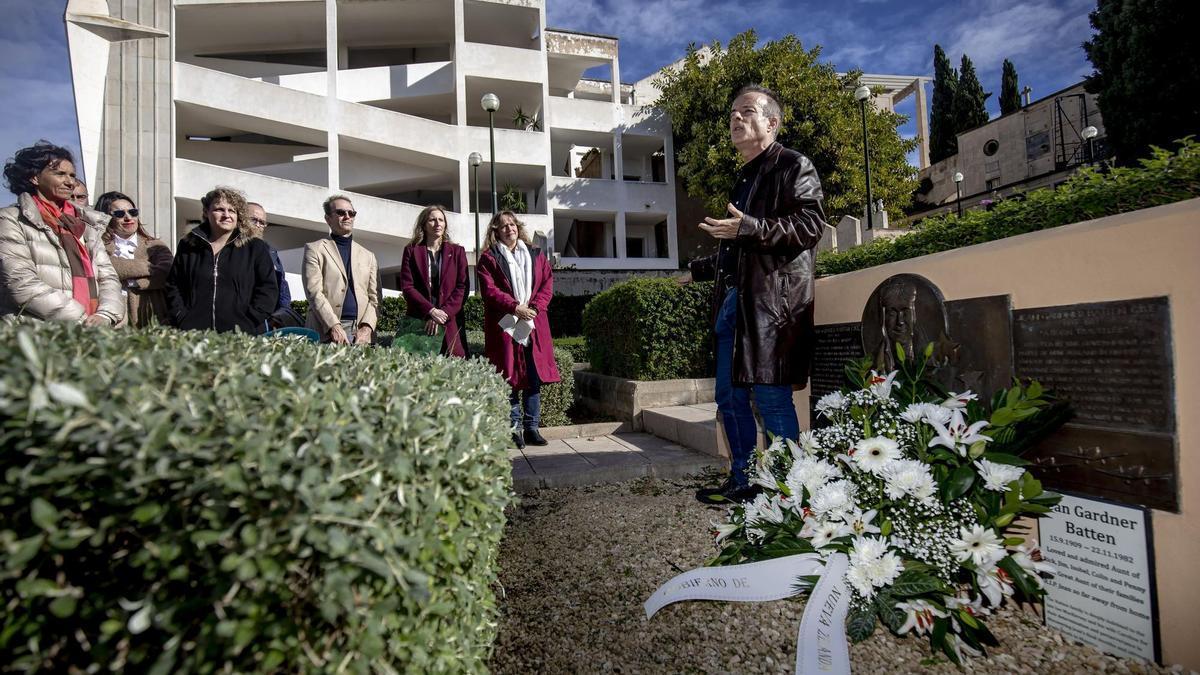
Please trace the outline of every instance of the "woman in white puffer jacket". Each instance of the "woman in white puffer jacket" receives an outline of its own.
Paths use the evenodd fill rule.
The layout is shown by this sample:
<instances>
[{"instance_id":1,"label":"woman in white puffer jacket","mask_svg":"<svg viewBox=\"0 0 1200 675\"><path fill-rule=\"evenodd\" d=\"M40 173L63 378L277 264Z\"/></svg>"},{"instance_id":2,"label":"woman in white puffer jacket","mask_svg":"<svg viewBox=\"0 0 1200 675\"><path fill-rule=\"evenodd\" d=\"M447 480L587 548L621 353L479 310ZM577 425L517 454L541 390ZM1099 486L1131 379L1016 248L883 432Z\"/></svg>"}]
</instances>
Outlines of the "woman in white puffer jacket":
<instances>
[{"instance_id":1,"label":"woman in white puffer jacket","mask_svg":"<svg viewBox=\"0 0 1200 675\"><path fill-rule=\"evenodd\" d=\"M70 151L41 140L33 146L19 150L4 167L4 178L11 192L18 196L18 204L0 210L0 315L20 315L46 320L83 322L87 326L115 325L124 317L125 309L119 278L110 261L101 237L105 229L101 215L70 203L70 198L77 181Z\"/></svg>"}]
</instances>

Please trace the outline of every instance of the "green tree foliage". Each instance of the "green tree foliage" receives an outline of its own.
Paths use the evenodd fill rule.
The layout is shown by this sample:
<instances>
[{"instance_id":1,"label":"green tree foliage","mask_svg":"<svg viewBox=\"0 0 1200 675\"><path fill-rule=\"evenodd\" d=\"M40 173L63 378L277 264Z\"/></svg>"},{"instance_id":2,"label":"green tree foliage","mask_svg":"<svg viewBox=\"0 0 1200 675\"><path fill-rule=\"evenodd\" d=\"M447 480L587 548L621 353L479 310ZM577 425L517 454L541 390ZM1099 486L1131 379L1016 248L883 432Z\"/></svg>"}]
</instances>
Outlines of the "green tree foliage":
<instances>
[{"instance_id":1,"label":"green tree foliage","mask_svg":"<svg viewBox=\"0 0 1200 675\"><path fill-rule=\"evenodd\" d=\"M1013 63L1006 58L1003 63L1002 84L999 103L1002 116L1014 112L1021 108L1021 101L1019 91L1019 82L1017 72Z\"/></svg>"},{"instance_id":2,"label":"green tree foliage","mask_svg":"<svg viewBox=\"0 0 1200 675\"><path fill-rule=\"evenodd\" d=\"M992 94L984 92L972 62L965 53L962 57L959 73L959 80L954 104L955 134L960 133L987 123L990 119L986 109L986 99Z\"/></svg>"},{"instance_id":3,"label":"green tree foliage","mask_svg":"<svg viewBox=\"0 0 1200 675\"><path fill-rule=\"evenodd\" d=\"M1151 153L1151 145L1165 146L1175 139L1200 132L1200 60L1185 46L1192 43L1195 25L1200 24L1200 5L1193 0L1099 0L1096 8L1090 15L1091 24L1097 32L1094 38L1083 46L1095 70L1088 84L1088 90L1097 94L1109 145L1113 150L1119 163L1130 166Z\"/></svg>"},{"instance_id":4,"label":"green tree foliage","mask_svg":"<svg viewBox=\"0 0 1200 675\"><path fill-rule=\"evenodd\" d=\"M728 119L732 96L740 86L756 82L779 93L784 110L779 142L812 158L824 186L827 213L832 221L842 214L861 212L866 199L860 108L852 95L860 73L853 72L839 78L831 64L818 62L820 47L807 51L794 35L758 46L755 31L748 31L733 38L724 50L718 42L712 45L712 57L705 63L693 44L681 68L664 73L658 82L663 94L659 104L670 113L675 133L678 171L689 195L703 200L712 214L724 214L740 160L729 138ZM881 198L895 218L911 200L916 174L905 158L918 141L901 139L896 128L906 121L903 116L867 107L872 167L872 197Z\"/></svg>"},{"instance_id":5,"label":"green tree foliage","mask_svg":"<svg viewBox=\"0 0 1200 675\"><path fill-rule=\"evenodd\" d=\"M956 127L954 120L954 109L959 77L957 71L952 68L950 62L941 46L934 44L934 79L931 106L930 137L930 160L935 163L957 153Z\"/></svg>"}]
</instances>

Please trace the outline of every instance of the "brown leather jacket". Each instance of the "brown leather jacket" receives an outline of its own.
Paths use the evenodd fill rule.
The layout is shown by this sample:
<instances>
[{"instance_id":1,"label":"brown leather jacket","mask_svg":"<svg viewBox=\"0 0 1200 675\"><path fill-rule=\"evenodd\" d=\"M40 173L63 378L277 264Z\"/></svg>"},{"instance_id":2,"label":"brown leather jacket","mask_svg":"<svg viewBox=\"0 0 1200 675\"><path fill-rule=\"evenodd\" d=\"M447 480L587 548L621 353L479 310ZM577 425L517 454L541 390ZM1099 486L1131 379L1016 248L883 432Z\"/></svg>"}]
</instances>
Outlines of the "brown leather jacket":
<instances>
[{"instance_id":1,"label":"brown leather jacket","mask_svg":"<svg viewBox=\"0 0 1200 675\"><path fill-rule=\"evenodd\" d=\"M769 384L805 387L809 375L814 331L814 250L825 229L822 186L814 166L808 157L775 143L767 148L751 185L738 235L734 240L722 240L719 246L732 246L734 255L725 255L725 260L735 259L738 300L732 370L733 384ZM713 319L726 295L725 272L719 269L720 253L690 262L693 280L714 280Z\"/></svg>"}]
</instances>

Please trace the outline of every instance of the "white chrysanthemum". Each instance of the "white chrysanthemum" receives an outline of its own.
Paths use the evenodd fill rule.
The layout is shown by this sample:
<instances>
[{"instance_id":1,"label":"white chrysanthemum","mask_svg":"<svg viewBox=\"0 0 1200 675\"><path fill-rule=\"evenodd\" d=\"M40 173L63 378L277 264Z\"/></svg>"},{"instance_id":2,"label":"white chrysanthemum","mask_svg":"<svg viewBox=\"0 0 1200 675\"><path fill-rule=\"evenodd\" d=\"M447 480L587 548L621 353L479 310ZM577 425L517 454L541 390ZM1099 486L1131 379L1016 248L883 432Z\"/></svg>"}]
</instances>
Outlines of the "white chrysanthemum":
<instances>
[{"instance_id":1,"label":"white chrysanthemum","mask_svg":"<svg viewBox=\"0 0 1200 675\"><path fill-rule=\"evenodd\" d=\"M828 417L835 411L840 411L845 408L847 401L846 397L840 392L832 392L821 397L818 401L815 407L818 413L823 414Z\"/></svg>"},{"instance_id":2,"label":"white chrysanthemum","mask_svg":"<svg viewBox=\"0 0 1200 675\"><path fill-rule=\"evenodd\" d=\"M914 403L908 405L903 412L900 413L900 418L911 424L915 424L921 421L925 417L924 404L918 403Z\"/></svg>"},{"instance_id":3,"label":"white chrysanthemum","mask_svg":"<svg viewBox=\"0 0 1200 675\"><path fill-rule=\"evenodd\" d=\"M847 571L845 575L845 580L863 597L869 599L873 596L875 591L868 572L865 566L851 566Z\"/></svg>"},{"instance_id":4,"label":"white chrysanthemum","mask_svg":"<svg viewBox=\"0 0 1200 675\"><path fill-rule=\"evenodd\" d=\"M903 563L900 557L894 551L888 551L882 555L879 559L869 566L870 575L873 585L877 587L881 587L892 584L903 570Z\"/></svg>"},{"instance_id":5,"label":"white chrysanthemum","mask_svg":"<svg viewBox=\"0 0 1200 675\"><path fill-rule=\"evenodd\" d=\"M819 516L832 519L840 519L855 506L855 488L853 483L845 479L829 482L812 494L809 505L813 513Z\"/></svg>"},{"instance_id":6,"label":"white chrysanthemum","mask_svg":"<svg viewBox=\"0 0 1200 675\"><path fill-rule=\"evenodd\" d=\"M871 473L876 476L881 476L886 466L891 462L901 457L899 446L897 442L889 438L883 437L876 437L863 439L856 443L852 455L853 463L859 470Z\"/></svg>"},{"instance_id":7,"label":"white chrysanthemum","mask_svg":"<svg viewBox=\"0 0 1200 675\"><path fill-rule=\"evenodd\" d=\"M754 523L767 522L776 524L783 523L783 514L778 494L769 494L764 492L758 494L753 501L745 506L745 523Z\"/></svg>"},{"instance_id":8,"label":"white chrysanthemum","mask_svg":"<svg viewBox=\"0 0 1200 675\"><path fill-rule=\"evenodd\" d=\"M984 479L986 489L1002 492L1008 491L1008 484L1021 478L1024 472L1023 468L1011 465L995 463L985 459L974 462L979 471L980 476Z\"/></svg>"},{"instance_id":9,"label":"white chrysanthemum","mask_svg":"<svg viewBox=\"0 0 1200 675\"><path fill-rule=\"evenodd\" d=\"M903 569L902 560L893 552L887 550L888 544L886 538L866 537L858 537L855 541L849 557L850 565L846 578L864 598L872 597L876 589L892 583Z\"/></svg>"},{"instance_id":10,"label":"white chrysanthemum","mask_svg":"<svg viewBox=\"0 0 1200 675\"><path fill-rule=\"evenodd\" d=\"M854 540L853 547L849 555L850 565L864 565L878 560L887 550L888 543L886 538L882 537L859 537Z\"/></svg>"},{"instance_id":11,"label":"white chrysanthemum","mask_svg":"<svg viewBox=\"0 0 1200 675\"><path fill-rule=\"evenodd\" d=\"M894 381L899 371L893 371L885 376L880 375L872 369L870 378L868 380L868 389L878 400L885 400L890 398L893 389L899 385Z\"/></svg>"},{"instance_id":12,"label":"white chrysanthemum","mask_svg":"<svg viewBox=\"0 0 1200 675\"><path fill-rule=\"evenodd\" d=\"M900 499L906 495L922 501L928 501L932 499L936 490L936 484L926 464L918 460L907 460L899 459L891 462L884 468L883 475L887 496L892 499Z\"/></svg>"},{"instance_id":13,"label":"white chrysanthemum","mask_svg":"<svg viewBox=\"0 0 1200 675\"><path fill-rule=\"evenodd\" d=\"M797 446L806 455L815 455L820 449L815 439L814 433L809 430L800 432L797 445L792 447L796 459L800 459L800 455L795 451Z\"/></svg>"},{"instance_id":14,"label":"white chrysanthemum","mask_svg":"<svg viewBox=\"0 0 1200 675\"><path fill-rule=\"evenodd\" d=\"M841 475L836 467L828 462L813 457L805 456L795 461L789 471L784 483L795 499L799 500L802 488L807 489L810 496L814 494L830 480Z\"/></svg>"},{"instance_id":15,"label":"white chrysanthemum","mask_svg":"<svg viewBox=\"0 0 1200 675\"><path fill-rule=\"evenodd\" d=\"M924 413L924 419L931 424L937 423L943 425L949 423L952 418L953 414L952 410L933 403L922 403L921 406Z\"/></svg>"},{"instance_id":16,"label":"white chrysanthemum","mask_svg":"<svg viewBox=\"0 0 1200 675\"><path fill-rule=\"evenodd\" d=\"M1005 555L1005 550L1002 545L1002 541L992 529L979 525L975 525L969 530L964 526L960 528L960 538L951 541L950 550L960 562L972 560L978 569L985 569L994 566L997 561Z\"/></svg>"}]
</instances>

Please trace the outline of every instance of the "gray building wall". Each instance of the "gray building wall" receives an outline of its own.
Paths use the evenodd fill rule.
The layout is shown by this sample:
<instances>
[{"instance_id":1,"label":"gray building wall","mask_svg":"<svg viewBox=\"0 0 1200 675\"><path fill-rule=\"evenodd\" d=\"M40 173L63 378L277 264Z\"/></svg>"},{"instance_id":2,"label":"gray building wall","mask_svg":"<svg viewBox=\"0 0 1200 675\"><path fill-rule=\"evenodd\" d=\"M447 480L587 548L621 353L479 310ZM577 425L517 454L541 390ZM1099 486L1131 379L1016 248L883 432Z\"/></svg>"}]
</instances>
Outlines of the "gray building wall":
<instances>
[{"instance_id":1,"label":"gray building wall","mask_svg":"<svg viewBox=\"0 0 1200 675\"><path fill-rule=\"evenodd\" d=\"M133 198L141 211L141 221L150 233L164 240L173 248L176 242L172 180L174 131L172 92L171 37L113 43L109 55L109 66L104 98L103 132L101 137L97 177L88 177L92 199L107 191L118 190ZM113 17L171 33L171 0L109 0L109 11Z\"/></svg>"}]
</instances>

